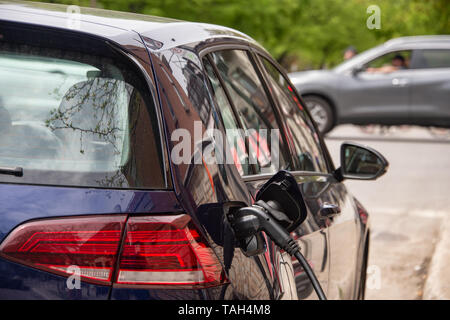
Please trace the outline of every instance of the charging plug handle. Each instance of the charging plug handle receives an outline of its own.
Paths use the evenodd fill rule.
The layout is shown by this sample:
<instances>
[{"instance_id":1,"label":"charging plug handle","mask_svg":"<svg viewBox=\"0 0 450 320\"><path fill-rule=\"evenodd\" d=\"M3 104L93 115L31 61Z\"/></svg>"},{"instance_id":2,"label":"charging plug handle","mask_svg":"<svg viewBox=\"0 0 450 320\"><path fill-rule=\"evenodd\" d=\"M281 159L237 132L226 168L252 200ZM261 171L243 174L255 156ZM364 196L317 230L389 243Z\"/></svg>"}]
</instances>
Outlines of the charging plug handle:
<instances>
[{"instance_id":1,"label":"charging plug handle","mask_svg":"<svg viewBox=\"0 0 450 320\"><path fill-rule=\"evenodd\" d=\"M287 230L283 228L274 216L279 217L283 213L274 208L275 215L271 214L272 206L260 200L250 207L245 207L238 210L232 218L232 225L235 232L235 236L239 239L244 239L254 235L258 232L263 231L270 237L275 244L292 256L295 256L303 268L310 280L320 300L326 300L326 297L314 273L309 264L302 254L295 240L291 238L291 237Z\"/></svg>"}]
</instances>

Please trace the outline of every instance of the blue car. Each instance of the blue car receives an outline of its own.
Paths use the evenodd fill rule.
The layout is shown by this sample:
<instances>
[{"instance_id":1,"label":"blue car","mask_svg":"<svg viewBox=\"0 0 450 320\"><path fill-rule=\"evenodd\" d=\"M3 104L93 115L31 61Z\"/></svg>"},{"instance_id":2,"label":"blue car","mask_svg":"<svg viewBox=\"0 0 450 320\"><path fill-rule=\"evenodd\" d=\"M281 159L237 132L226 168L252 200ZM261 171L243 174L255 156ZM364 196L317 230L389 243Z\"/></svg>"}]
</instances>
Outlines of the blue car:
<instances>
[{"instance_id":1,"label":"blue car","mask_svg":"<svg viewBox=\"0 0 450 320\"><path fill-rule=\"evenodd\" d=\"M290 231L329 299L362 299L364 294L370 230L367 210L345 189L344 179L376 179L386 171L387 163L381 155L369 148L350 143L342 145L342 166L336 169L315 124L285 73L263 48L246 35L226 27L100 10L81 9L81 14L73 14L66 6L26 3L0 2L0 299L316 299L313 288L301 265L273 242L266 232L259 231L244 247L236 236L229 214L255 203L260 188L278 172L287 172L294 177L306 209L304 222ZM232 130L242 131L234 145L229 134ZM207 132L225 133L223 142ZM222 161L225 155L230 155L230 161Z\"/></svg>"}]
</instances>

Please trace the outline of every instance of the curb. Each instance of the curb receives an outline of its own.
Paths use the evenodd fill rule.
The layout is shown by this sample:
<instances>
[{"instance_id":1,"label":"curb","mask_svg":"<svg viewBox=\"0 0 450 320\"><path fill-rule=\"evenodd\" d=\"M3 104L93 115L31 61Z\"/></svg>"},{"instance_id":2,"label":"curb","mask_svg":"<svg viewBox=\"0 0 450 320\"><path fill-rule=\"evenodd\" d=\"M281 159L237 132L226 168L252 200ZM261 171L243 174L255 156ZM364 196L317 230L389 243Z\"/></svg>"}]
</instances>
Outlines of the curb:
<instances>
[{"instance_id":1,"label":"curb","mask_svg":"<svg viewBox=\"0 0 450 320\"><path fill-rule=\"evenodd\" d=\"M450 217L448 216L443 219L440 231L440 241L437 243L435 251L431 261L429 270L424 289L423 300L450 300Z\"/></svg>"}]
</instances>

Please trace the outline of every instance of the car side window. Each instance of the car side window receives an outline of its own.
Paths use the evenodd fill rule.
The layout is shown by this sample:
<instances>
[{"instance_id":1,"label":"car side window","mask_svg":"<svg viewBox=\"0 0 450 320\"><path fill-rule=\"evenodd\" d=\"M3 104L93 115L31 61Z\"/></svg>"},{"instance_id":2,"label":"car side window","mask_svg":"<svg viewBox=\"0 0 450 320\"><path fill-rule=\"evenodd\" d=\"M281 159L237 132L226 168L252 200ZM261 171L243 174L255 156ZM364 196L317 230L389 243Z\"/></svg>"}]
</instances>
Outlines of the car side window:
<instances>
[{"instance_id":1,"label":"car side window","mask_svg":"<svg viewBox=\"0 0 450 320\"><path fill-rule=\"evenodd\" d=\"M284 154L284 147L283 142L274 111L261 82L250 60L247 52L243 50L223 50L211 54L211 57L215 64L222 79L240 122L242 125L248 140L250 163L255 165L256 174L261 173L274 173L281 169L287 169L288 163Z\"/></svg>"},{"instance_id":2,"label":"car side window","mask_svg":"<svg viewBox=\"0 0 450 320\"><path fill-rule=\"evenodd\" d=\"M390 73L396 71L408 69L410 68L411 56L411 50L403 50L397 51L387 53L376 58L372 60L365 64L365 71L369 73Z\"/></svg>"},{"instance_id":3,"label":"car side window","mask_svg":"<svg viewBox=\"0 0 450 320\"><path fill-rule=\"evenodd\" d=\"M417 69L440 68L450 68L450 50L446 49L426 49L422 50L414 50L412 55L411 66L412 69Z\"/></svg>"},{"instance_id":4,"label":"car side window","mask_svg":"<svg viewBox=\"0 0 450 320\"><path fill-rule=\"evenodd\" d=\"M219 109L225 129L228 133L226 137L230 147L231 155L238 170L241 175L248 175L249 173L248 155L245 144L244 138L239 130L239 126L234 116L232 108L222 87L219 80L216 75L213 68L207 59L203 59L203 63L212 88L212 92L213 98ZM230 134L235 131L236 135Z\"/></svg>"},{"instance_id":5,"label":"car side window","mask_svg":"<svg viewBox=\"0 0 450 320\"><path fill-rule=\"evenodd\" d=\"M304 107L300 102L289 83L286 79L270 61L265 58L261 57L274 93L280 104L281 109L288 128L288 133L291 137L295 145L297 162L295 170L306 171L327 172L327 167L326 158L323 153L320 144L320 140L311 120L306 112Z\"/></svg>"}]
</instances>

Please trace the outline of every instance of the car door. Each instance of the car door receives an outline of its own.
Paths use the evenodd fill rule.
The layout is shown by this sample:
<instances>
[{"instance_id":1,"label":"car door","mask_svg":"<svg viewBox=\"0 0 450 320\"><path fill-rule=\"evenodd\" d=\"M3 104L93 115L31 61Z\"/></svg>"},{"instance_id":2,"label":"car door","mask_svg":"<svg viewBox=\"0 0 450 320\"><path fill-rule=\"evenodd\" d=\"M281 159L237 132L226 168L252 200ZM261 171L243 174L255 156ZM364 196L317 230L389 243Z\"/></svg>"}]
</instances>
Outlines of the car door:
<instances>
[{"instance_id":1,"label":"car door","mask_svg":"<svg viewBox=\"0 0 450 320\"><path fill-rule=\"evenodd\" d=\"M262 74L255 63L255 59L248 55L248 51L234 50L215 52L210 55L211 59L217 67L233 106L236 110L236 117L246 130L251 128L277 130L281 135L279 150L279 166L267 166L263 160L275 158L271 148L266 149L262 147L257 150L256 164L251 167L252 171L242 177L246 183L253 197L265 182L280 169L294 170L300 166L294 163L302 162L302 167L311 169L316 167L325 169L326 164L314 158L317 154L317 150L311 150L311 153L302 153L295 162L289 154L291 148L286 148L284 140L292 140L288 136L289 132L287 131L278 109L274 109L274 98L267 94L269 87L261 78ZM294 231L293 235L298 242L325 291L327 291L329 265L328 250L327 228L326 221L318 218L318 205L317 198L309 198L310 206L307 221ZM281 291L286 295L289 291L290 297L301 299L316 299L315 294L309 280L298 263L290 258L279 254L277 249L269 244L268 255L275 273L280 276L283 270L281 265L292 264L292 271L296 288L290 292L286 282L280 281ZM293 171L300 186L307 192L317 192L316 188L327 186L322 174L298 175ZM299 141L305 141L315 138L310 133L302 129ZM249 140L253 137L250 133Z\"/></svg>"},{"instance_id":2,"label":"car door","mask_svg":"<svg viewBox=\"0 0 450 320\"><path fill-rule=\"evenodd\" d=\"M305 250L304 254L311 264L329 299L335 299L340 298L349 299L354 297L354 290L356 273L358 262L358 254L360 233L355 214L353 202L344 185L338 181L332 173L333 166L325 146L320 138L309 114L288 80L269 57L260 56L261 65L264 67L267 80L276 99L286 124L289 137L295 146L293 174L298 182L309 210L307 220L294 232L301 247ZM299 297L303 297L302 286L311 288L308 280L295 263L293 268L298 270L295 275ZM326 208L333 208L329 214L325 214Z\"/></svg>"},{"instance_id":3,"label":"car door","mask_svg":"<svg viewBox=\"0 0 450 320\"><path fill-rule=\"evenodd\" d=\"M342 116L356 122L369 123L379 123L381 122L389 124L404 123L410 119L409 102L409 96L411 80L410 70L406 69L401 69L389 72L382 72L381 68L390 64L392 59L397 55L400 55L408 61L410 55L410 51L395 51L393 52L385 53L375 58L361 66L361 70L350 73L346 76L345 81L340 82L339 93L340 97L339 102L342 106Z\"/></svg>"},{"instance_id":4,"label":"car door","mask_svg":"<svg viewBox=\"0 0 450 320\"><path fill-rule=\"evenodd\" d=\"M421 49L413 51L411 62L411 95L411 113L415 123L427 125L442 125L446 126L450 125L450 109L449 105L450 89L450 48L443 48L441 49Z\"/></svg>"},{"instance_id":5,"label":"car door","mask_svg":"<svg viewBox=\"0 0 450 320\"><path fill-rule=\"evenodd\" d=\"M272 132L278 132L279 128L277 119L267 95L248 55L248 50L231 49L212 52L205 57L204 65L212 86L222 121L226 130L226 138L232 158L243 180L247 184L249 195L254 199L259 188L274 174L281 168L286 169L290 166L289 154L285 149L284 138L277 133L275 137L276 141L270 138ZM266 250L264 254L250 259L260 262L261 270L270 285L273 298L284 298L291 297L291 292L287 292L289 288L281 271L287 265L292 266L291 260L281 253L270 240L264 236L266 243ZM251 276L240 280L242 286L251 284L252 280L258 274L252 274ZM242 130L237 135L232 132L238 129ZM270 152L276 143L276 152ZM238 291L242 290L239 286Z\"/></svg>"}]
</instances>

